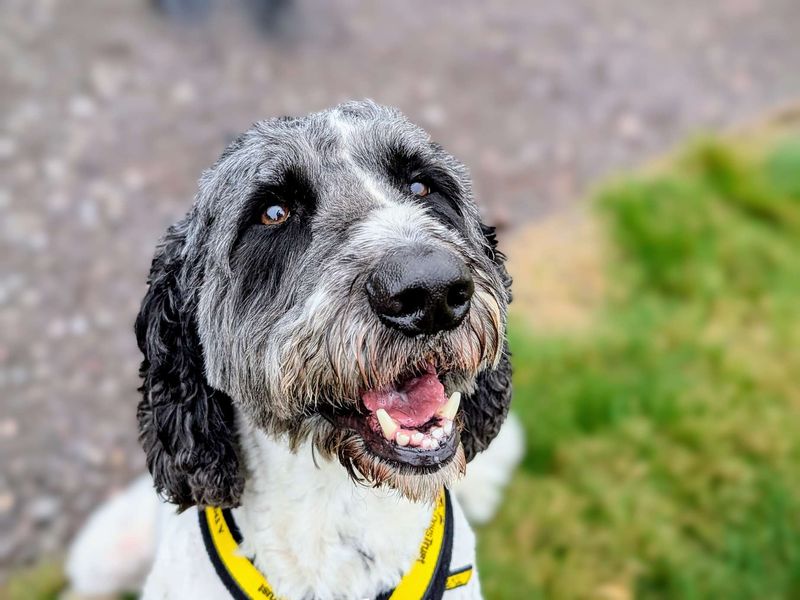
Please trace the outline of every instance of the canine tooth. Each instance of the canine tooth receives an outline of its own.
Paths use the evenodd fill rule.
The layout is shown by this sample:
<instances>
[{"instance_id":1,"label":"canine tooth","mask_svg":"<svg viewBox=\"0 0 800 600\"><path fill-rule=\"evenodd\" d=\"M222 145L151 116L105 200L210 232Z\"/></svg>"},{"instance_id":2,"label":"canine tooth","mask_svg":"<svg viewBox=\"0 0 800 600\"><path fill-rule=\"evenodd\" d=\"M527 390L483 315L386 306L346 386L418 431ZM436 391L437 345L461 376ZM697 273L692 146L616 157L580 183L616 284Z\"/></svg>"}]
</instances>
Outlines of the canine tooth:
<instances>
[{"instance_id":1,"label":"canine tooth","mask_svg":"<svg viewBox=\"0 0 800 600\"><path fill-rule=\"evenodd\" d=\"M450 435L452 433L453 427L453 421L448 419L444 422L443 426L443 430L446 435Z\"/></svg>"},{"instance_id":2,"label":"canine tooth","mask_svg":"<svg viewBox=\"0 0 800 600\"><path fill-rule=\"evenodd\" d=\"M406 434L402 432L398 432L396 435L396 443L400 446L407 446L409 443L410 439L409 435Z\"/></svg>"},{"instance_id":3,"label":"canine tooth","mask_svg":"<svg viewBox=\"0 0 800 600\"><path fill-rule=\"evenodd\" d=\"M411 436L411 444L417 446L418 446L422 443L424 436L424 434L418 431L415 431Z\"/></svg>"},{"instance_id":4,"label":"canine tooth","mask_svg":"<svg viewBox=\"0 0 800 600\"><path fill-rule=\"evenodd\" d=\"M436 427L432 429L431 434L432 437L437 440L441 439L444 435L444 429L441 427Z\"/></svg>"},{"instance_id":5,"label":"canine tooth","mask_svg":"<svg viewBox=\"0 0 800 600\"><path fill-rule=\"evenodd\" d=\"M460 405L461 393L459 392L454 392L445 404L440 409L438 412L439 415L451 420L454 419Z\"/></svg>"},{"instance_id":6,"label":"canine tooth","mask_svg":"<svg viewBox=\"0 0 800 600\"><path fill-rule=\"evenodd\" d=\"M381 408L377 410L376 415L384 435L387 439L392 440L399 429L399 425L393 420L386 410Z\"/></svg>"}]
</instances>

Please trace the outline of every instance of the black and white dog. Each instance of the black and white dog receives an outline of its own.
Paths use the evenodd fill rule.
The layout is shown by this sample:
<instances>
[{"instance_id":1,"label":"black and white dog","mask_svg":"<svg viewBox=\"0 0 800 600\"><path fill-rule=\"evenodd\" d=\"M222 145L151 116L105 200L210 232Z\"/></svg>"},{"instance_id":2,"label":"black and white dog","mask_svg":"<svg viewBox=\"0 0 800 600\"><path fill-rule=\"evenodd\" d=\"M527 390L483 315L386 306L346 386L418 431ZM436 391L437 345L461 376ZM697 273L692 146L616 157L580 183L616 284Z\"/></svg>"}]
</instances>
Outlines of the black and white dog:
<instances>
[{"instance_id":1,"label":"black and white dog","mask_svg":"<svg viewBox=\"0 0 800 600\"><path fill-rule=\"evenodd\" d=\"M445 491L464 475L468 463L496 437L509 409L511 382L505 331L510 281L492 229L481 224L465 167L395 110L368 101L347 103L309 116L262 121L234 141L201 179L194 206L187 216L170 228L156 252L136 330L142 361L143 395L138 412L141 439L157 492L182 511L164 511L155 562L144 588L143 598L395 598L480 597L472 534L457 500ZM518 459L517 438L512 460L497 465L500 484Z\"/></svg>"}]
</instances>

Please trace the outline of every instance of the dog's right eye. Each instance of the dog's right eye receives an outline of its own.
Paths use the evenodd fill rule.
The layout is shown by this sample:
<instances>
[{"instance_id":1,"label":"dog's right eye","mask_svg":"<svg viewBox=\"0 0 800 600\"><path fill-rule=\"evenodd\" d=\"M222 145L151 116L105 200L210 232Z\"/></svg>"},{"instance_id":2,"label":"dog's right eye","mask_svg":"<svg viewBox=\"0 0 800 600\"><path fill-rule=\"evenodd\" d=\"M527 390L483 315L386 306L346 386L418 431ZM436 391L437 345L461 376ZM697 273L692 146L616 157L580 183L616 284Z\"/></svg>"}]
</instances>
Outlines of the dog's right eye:
<instances>
[{"instance_id":1,"label":"dog's right eye","mask_svg":"<svg viewBox=\"0 0 800 600\"><path fill-rule=\"evenodd\" d=\"M267 207L263 212L261 216L261 222L265 225L277 225L286 221L290 214L289 208L283 204L275 204Z\"/></svg>"}]
</instances>

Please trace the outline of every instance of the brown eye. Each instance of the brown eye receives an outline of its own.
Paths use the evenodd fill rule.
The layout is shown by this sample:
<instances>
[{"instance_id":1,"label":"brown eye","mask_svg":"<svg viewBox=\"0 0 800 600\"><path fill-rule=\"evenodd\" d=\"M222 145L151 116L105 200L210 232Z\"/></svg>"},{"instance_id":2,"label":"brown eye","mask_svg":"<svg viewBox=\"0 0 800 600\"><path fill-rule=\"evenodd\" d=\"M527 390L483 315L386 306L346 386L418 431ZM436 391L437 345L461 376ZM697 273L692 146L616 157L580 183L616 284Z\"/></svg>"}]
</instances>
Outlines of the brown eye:
<instances>
[{"instance_id":1,"label":"brown eye","mask_svg":"<svg viewBox=\"0 0 800 600\"><path fill-rule=\"evenodd\" d=\"M261 215L261 222L266 225L275 225L280 224L287 220L290 214L290 212L287 206L282 204L277 204L267 207Z\"/></svg>"},{"instance_id":2,"label":"brown eye","mask_svg":"<svg viewBox=\"0 0 800 600\"><path fill-rule=\"evenodd\" d=\"M430 192L430 188L425 184L419 181L415 181L410 184L409 188L411 192L415 195L419 197L423 197L427 196Z\"/></svg>"}]
</instances>

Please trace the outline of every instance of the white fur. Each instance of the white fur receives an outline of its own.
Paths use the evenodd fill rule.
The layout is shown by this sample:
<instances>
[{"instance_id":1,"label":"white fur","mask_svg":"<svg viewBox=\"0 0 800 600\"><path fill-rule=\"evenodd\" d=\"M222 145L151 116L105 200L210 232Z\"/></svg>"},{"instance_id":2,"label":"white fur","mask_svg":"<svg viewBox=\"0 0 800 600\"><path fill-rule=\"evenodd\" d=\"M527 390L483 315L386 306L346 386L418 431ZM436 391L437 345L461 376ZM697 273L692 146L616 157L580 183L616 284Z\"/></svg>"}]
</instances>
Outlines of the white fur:
<instances>
[{"instance_id":1,"label":"white fur","mask_svg":"<svg viewBox=\"0 0 800 600\"><path fill-rule=\"evenodd\" d=\"M482 524L490 521L499 507L504 489L510 480L524 453L524 431L521 423L514 413L510 413L498 434L487 450L479 454L469 463L467 475L455 485L453 490L470 522L476 524Z\"/></svg>"},{"instance_id":2,"label":"white fur","mask_svg":"<svg viewBox=\"0 0 800 600\"><path fill-rule=\"evenodd\" d=\"M161 504L153 491L153 482L149 475L141 475L128 488L110 499L96 510L78 533L69 550L65 571L74 592L87 598L139 590L151 566L156 547L157 516Z\"/></svg>"},{"instance_id":3,"label":"white fur","mask_svg":"<svg viewBox=\"0 0 800 600\"><path fill-rule=\"evenodd\" d=\"M383 581L390 569L377 565L374 575L361 580L363 565L352 544L341 544L337 532L346 528L354 540L364 540L383 548L392 561L400 561L405 553L413 555L430 513L427 507L396 498L393 494L353 485L339 464L318 460L316 467L306 446L296 454L258 434L245 444L247 459L260 466L252 470L242 508L233 511L249 545L246 550L258 556L258 565L276 586L283 583L299 590L308 584L303 577L334 590L340 575L359 579L353 585L365 588L375 581ZM195 509L177 515L171 505L161 505L152 490L152 482L147 475L139 477L129 488L98 509L77 536L68 554L67 571L74 598L90 598L140 588L154 560L156 528L160 539L157 558L147 585L147 598L181 598L182 586L197 587L203 594L194 599L227 597L205 553ZM524 441L520 423L512 413L491 446L469 464L465 478L455 487L456 534L451 569L474 563L474 537L463 515L478 524L489 520L499 505L503 489L522 455ZM473 586L447 592L445 598L480 597L478 578ZM285 555L284 543L291 553ZM165 595L172 589L176 595Z\"/></svg>"},{"instance_id":4,"label":"white fur","mask_svg":"<svg viewBox=\"0 0 800 600\"><path fill-rule=\"evenodd\" d=\"M270 439L258 431L243 426L241 440L249 475L241 507L232 512L245 540L242 550L246 555L255 557L255 565L266 575L277 595L288 599L313 598L323 600L338 598L372 598L396 584L400 575L410 567L431 517L432 505L423 503L413 503L388 490L380 490L354 485L338 462L314 459L310 445L306 444L293 454L283 442ZM172 515L167 521L154 566L144 588L143 600L190 598L201 600L227 597L206 556L195 511L191 510L181 515ZM460 509L455 509L454 566L475 563L475 537ZM477 573L471 583L448 594L448 598L479 598L480 594Z\"/></svg>"}]
</instances>

